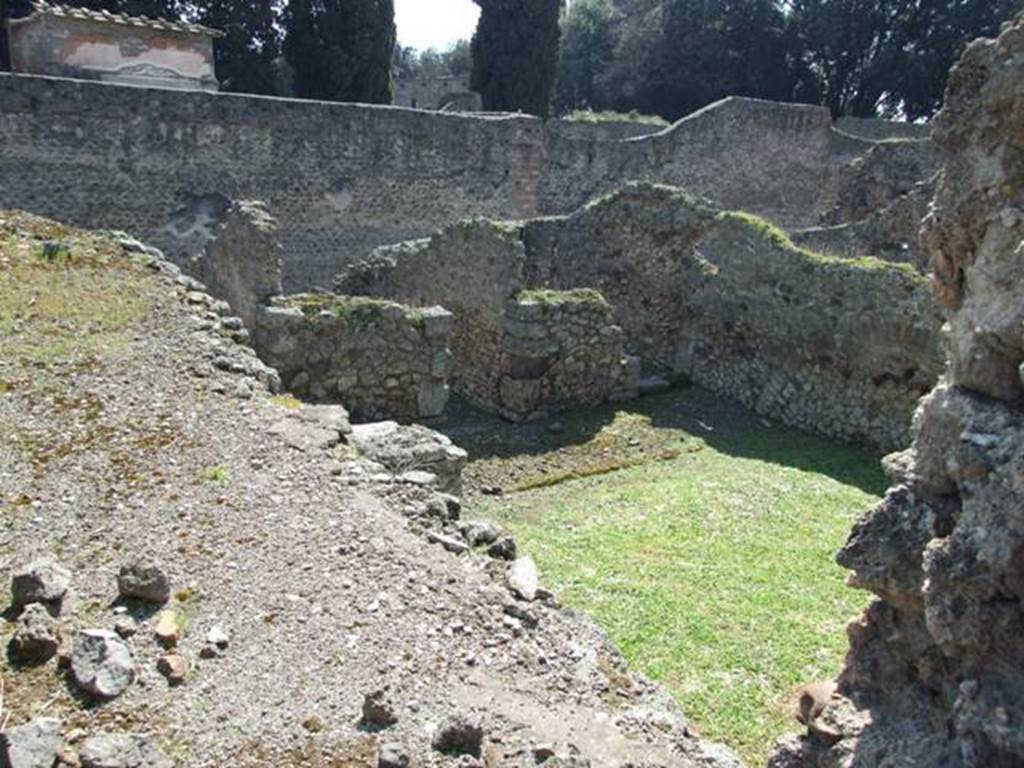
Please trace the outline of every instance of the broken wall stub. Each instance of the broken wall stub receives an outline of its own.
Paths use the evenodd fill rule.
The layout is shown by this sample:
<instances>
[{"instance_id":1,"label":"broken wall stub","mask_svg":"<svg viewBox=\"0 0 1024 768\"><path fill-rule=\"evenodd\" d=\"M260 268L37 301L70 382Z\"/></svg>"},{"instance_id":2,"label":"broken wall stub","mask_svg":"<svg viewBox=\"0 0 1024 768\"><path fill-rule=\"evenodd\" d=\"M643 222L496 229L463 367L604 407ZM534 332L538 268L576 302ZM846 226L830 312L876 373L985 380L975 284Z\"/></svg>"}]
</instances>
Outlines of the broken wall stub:
<instances>
[{"instance_id":1,"label":"broken wall stub","mask_svg":"<svg viewBox=\"0 0 1024 768\"><path fill-rule=\"evenodd\" d=\"M448 347L452 326L451 314L439 307L415 309L391 302L363 298L310 294L299 294L273 298L269 305L258 306L253 343L262 360L277 369L287 390L314 401L341 401L356 419L365 420L392 418L407 420L440 416L447 404L450 357Z\"/></svg>"},{"instance_id":2,"label":"broken wall stub","mask_svg":"<svg viewBox=\"0 0 1024 768\"><path fill-rule=\"evenodd\" d=\"M584 289L566 291L525 291L506 305L503 319L502 356L497 405L499 412L513 420L528 419L554 410L592 406L612 400L620 400L638 396L639 366L637 359L624 355L624 336L622 328L615 324L615 311L598 291Z\"/></svg>"},{"instance_id":3,"label":"broken wall stub","mask_svg":"<svg viewBox=\"0 0 1024 768\"><path fill-rule=\"evenodd\" d=\"M614 396L625 397L637 387L630 378L632 369L624 358L622 329L616 325L614 310L597 291L558 291L524 292L526 251L521 228L515 224L475 220L453 225L429 239L378 249L370 259L347 268L334 283L336 292L381 297L419 306L436 303L453 312L451 383L456 391L475 403L516 420L536 417L552 409L601 403Z\"/></svg>"},{"instance_id":4,"label":"broken wall stub","mask_svg":"<svg viewBox=\"0 0 1024 768\"><path fill-rule=\"evenodd\" d=\"M950 74L944 108L932 123L944 166L931 212L922 230L922 247L930 254L937 293L951 309L946 374L915 413L913 446L884 461L893 484L882 502L857 523L837 560L851 571L851 585L874 592L876 600L849 629L850 649L836 696L826 703L813 734L784 741L771 761L773 768L824 768L894 764L967 768L1008 768L1024 764L1024 427L1024 19L1005 25L999 39L972 42Z\"/></svg>"},{"instance_id":5,"label":"broken wall stub","mask_svg":"<svg viewBox=\"0 0 1024 768\"><path fill-rule=\"evenodd\" d=\"M208 287L211 293L226 301L250 330L255 328L259 306L282 293L281 276L281 250L278 238L278 224L271 216L265 204L257 201L239 201L230 204L202 254L193 258L189 265L189 272Z\"/></svg>"}]
</instances>

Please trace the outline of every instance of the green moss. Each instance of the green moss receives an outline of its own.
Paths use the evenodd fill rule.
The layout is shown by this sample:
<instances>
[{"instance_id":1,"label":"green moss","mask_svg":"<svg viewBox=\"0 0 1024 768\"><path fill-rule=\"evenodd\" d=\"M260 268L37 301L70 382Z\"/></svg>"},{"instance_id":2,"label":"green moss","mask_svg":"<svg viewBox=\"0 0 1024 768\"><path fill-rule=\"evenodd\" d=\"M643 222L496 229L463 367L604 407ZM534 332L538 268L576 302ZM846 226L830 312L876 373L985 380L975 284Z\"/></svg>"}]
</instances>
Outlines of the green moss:
<instances>
[{"instance_id":1,"label":"green moss","mask_svg":"<svg viewBox=\"0 0 1024 768\"><path fill-rule=\"evenodd\" d=\"M594 124L605 123L630 123L652 125L664 128L670 125L668 121L657 115L643 114L633 110L627 113L608 111L575 110L563 118L571 122Z\"/></svg>"},{"instance_id":2,"label":"green moss","mask_svg":"<svg viewBox=\"0 0 1024 768\"><path fill-rule=\"evenodd\" d=\"M220 466L216 466L199 470L198 477L201 482L224 486L228 485L230 481L230 477L229 472L226 467Z\"/></svg>"},{"instance_id":3,"label":"green moss","mask_svg":"<svg viewBox=\"0 0 1024 768\"><path fill-rule=\"evenodd\" d=\"M785 231L762 217L744 211L722 211L716 217L716 222L722 223L729 222L737 223L751 229L759 236L772 242L776 247L797 253L817 265L826 268L850 270L861 270L885 272L903 275L923 284L927 281L912 265L905 263L895 263L867 255L851 258L843 258L818 252L796 245Z\"/></svg>"},{"instance_id":4,"label":"green moss","mask_svg":"<svg viewBox=\"0 0 1024 768\"><path fill-rule=\"evenodd\" d=\"M524 289L516 296L516 300L522 303L530 302L548 305L579 303L607 303L603 295L598 290L587 288L579 288L565 291L549 289Z\"/></svg>"}]
</instances>

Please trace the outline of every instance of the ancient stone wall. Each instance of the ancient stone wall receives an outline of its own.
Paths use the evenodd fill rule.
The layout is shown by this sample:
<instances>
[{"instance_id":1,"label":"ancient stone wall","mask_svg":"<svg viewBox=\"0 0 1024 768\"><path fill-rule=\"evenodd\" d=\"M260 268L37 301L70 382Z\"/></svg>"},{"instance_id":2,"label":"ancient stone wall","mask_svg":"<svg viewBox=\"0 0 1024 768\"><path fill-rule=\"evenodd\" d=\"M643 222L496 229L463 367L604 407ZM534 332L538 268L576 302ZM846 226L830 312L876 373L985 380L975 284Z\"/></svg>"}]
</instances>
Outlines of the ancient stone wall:
<instances>
[{"instance_id":1,"label":"ancient stone wall","mask_svg":"<svg viewBox=\"0 0 1024 768\"><path fill-rule=\"evenodd\" d=\"M450 380L457 391L481 404L493 406L499 401L503 355L503 318L506 305L524 286L522 274L524 251L516 226L480 221L467 221L451 226L429 239L377 249L368 261L352 266L335 281L337 293L381 297L416 306L441 305L454 314L451 344L454 357Z\"/></svg>"},{"instance_id":2,"label":"ancient stone wall","mask_svg":"<svg viewBox=\"0 0 1024 768\"><path fill-rule=\"evenodd\" d=\"M763 221L746 215L725 213L720 215L698 245L699 255L684 262L682 284L683 301L677 370L709 388L736 399L760 413L821 434L893 449L907 444L910 419L918 399L934 384L941 371L940 330L943 316L928 290L927 281L912 268L871 259L841 260L799 249Z\"/></svg>"},{"instance_id":3,"label":"ancient stone wall","mask_svg":"<svg viewBox=\"0 0 1024 768\"><path fill-rule=\"evenodd\" d=\"M462 312L475 319L453 338L457 388L480 402L505 405L502 380L509 373L503 349L507 341L508 302L523 290L569 291L582 288L597 291L608 304L607 316L592 312L588 320L621 336L621 350L647 364L688 378L738 400L764 414L819 433L891 448L907 445L910 417L919 398L933 386L943 366L938 334L944 318L922 275L911 267L868 258L840 259L799 249L777 228L749 214L721 213L674 187L637 183L596 201L570 215L510 224L479 221L453 226L430 239L378 250L372 260L349 268L335 286L341 292L377 295L417 305L436 303L453 310L457 330Z\"/></svg>"},{"instance_id":4,"label":"ancient stone wall","mask_svg":"<svg viewBox=\"0 0 1024 768\"><path fill-rule=\"evenodd\" d=\"M943 171L930 215L923 229L922 244L931 257L938 295L951 307L948 366L943 380L921 404L915 418L913 447L885 459L893 484L883 502L858 522L837 560L851 571L851 585L874 592L877 599L849 629L850 648L837 695L824 699L804 738L787 740L772 759L772 768L831 768L841 766L912 765L957 768L1011 768L1024 762L1024 402L1024 19L1005 26L999 39L972 42L951 74L944 107L934 122L935 138L943 156Z\"/></svg>"},{"instance_id":5,"label":"ancient stone wall","mask_svg":"<svg viewBox=\"0 0 1024 768\"><path fill-rule=\"evenodd\" d=\"M297 294L273 299L268 306L258 307L253 343L262 360L278 370L287 389L309 400L342 402L356 419L369 420L386 417L409 419L439 416L443 411L448 399L449 352L448 343L452 322L451 314L440 308L412 308L386 301L316 294Z\"/></svg>"},{"instance_id":6,"label":"ancient stone wall","mask_svg":"<svg viewBox=\"0 0 1024 768\"><path fill-rule=\"evenodd\" d=\"M210 292L228 303L249 329L256 328L257 308L273 297L282 294L280 245L278 241L278 226L262 202L242 201L231 205L204 251L189 263L188 270L191 275L205 284Z\"/></svg>"},{"instance_id":7,"label":"ancient stone wall","mask_svg":"<svg viewBox=\"0 0 1024 768\"><path fill-rule=\"evenodd\" d=\"M672 368L677 342L679 320L684 299L681 289L682 254L691 252L713 214L709 209L698 207L680 190L636 184L595 201L569 216L534 220L525 225L523 236L527 247L526 284L564 290L581 287L598 289L614 308L616 323L624 329L627 351L663 368ZM685 199L684 204L676 204L675 196Z\"/></svg>"},{"instance_id":8,"label":"ancient stone wall","mask_svg":"<svg viewBox=\"0 0 1024 768\"><path fill-rule=\"evenodd\" d=\"M498 406L501 413L514 419L527 418L553 410L591 406L612 400L636 397L639 385L639 365L635 358L626 358L623 353L624 333L616 324L614 310L600 293L585 288L567 291L537 290L523 292L506 306L504 316Z\"/></svg>"},{"instance_id":9,"label":"ancient stone wall","mask_svg":"<svg viewBox=\"0 0 1024 768\"><path fill-rule=\"evenodd\" d=\"M453 225L429 239L377 249L370 259L347 268L334 283L337 293L384 297L417 306L440 304L454 313L451 343L453 359L451 382L454 390L481 406L517 420L565 407L595 404L636 391L623 356L623 330L616 325L614 310L597 291L557 291L523 292L525 250L519 225L478 220Z\"/></svg>"},{"instance_id":10,"label":"ancient stone wall","mask_svg":"<svg viewBox=\"0 0 1024 768\"><path fill-rule=\"evenodd\" d=\"M668 129L655 134L612 144L555 136L547 143L546 166L539 188L539 209L545 213L568 213L600 194L609 192L632 180L660 182L685 188L688 192L709 198L722 207L746 210L763 215L786 227L816 225L820 214L833 206L838 189L840 167L875 144L834 131L827 110L813 106L775 103L743 98L727 98L685 118Z\"/></svg>"},{"instance_id":11,"label":"ancient stone wall","mask_svg":"<svg viewBox=\"0 0 1024 768\"><path fill-rule=\"evenodd\" d=\"M0 206L23 209L89 226L124 230L153 243L180 265L199 253L232 199L264 199L281 225L284 289L291 291L325 287L342 266L367 257L374 247L428 235L443 226L473 215L503 219L570 212L588 200L634 179L671 182L728 207L754 211L787 226L812 226L837 200L840 167L875 144L833 131L826 109L729 98L655 134L619 141L604 140L598 127L591 138L568 136L563 128L528 116L460 115L387 107L130 87L46 77L0 75Z\"/></svg>"}]
</instances>

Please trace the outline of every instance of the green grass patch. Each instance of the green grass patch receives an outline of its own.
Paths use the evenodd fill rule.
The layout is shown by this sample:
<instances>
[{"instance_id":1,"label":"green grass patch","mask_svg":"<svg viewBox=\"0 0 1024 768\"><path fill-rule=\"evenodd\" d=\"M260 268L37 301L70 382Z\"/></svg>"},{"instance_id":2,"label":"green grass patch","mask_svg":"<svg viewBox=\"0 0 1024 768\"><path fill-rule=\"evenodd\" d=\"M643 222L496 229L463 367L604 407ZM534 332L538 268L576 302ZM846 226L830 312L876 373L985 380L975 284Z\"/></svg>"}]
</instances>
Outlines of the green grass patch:
<instances>
[{"instance_id":1,"label":"green grass patch","mask_svg":"<svg viewBox=\"0 0 1024 768\"><path fill-rule=\"evenodd\" d=\"M289 410L299 410L302 406L302 402L293 396L286 394L272 397L271 401L275 406Z\"/></svg>"},{"instance_id":2,"label":"green grass patch","mask_svg":"<svg viewBox=\"0 0 1024 768\"><path fill-rule=\"evenodd\" d=\"M230 475L228 469L222 466L217 466L202 469L198 473L198 477L201 482L212 484L224 487L230 483Z\"/></svg>"},{"instance_id":3,"label":"green grass patch","mask_svg":"<svg viewBox=\"0 0 1024 768\"><path fill-rule=\"evenodd\" d=\"M0 359L18 360L28 364L47 364L57 360L72 362L118 350L127 343L132 328L145 316L149 309L136 263L118 252L110 253L108 244L93 238L82 238L71 245L60 242L39 242L27 236L7 236L0 243Z\"/></svg>"},{"instance_id":4,"label":"green grass patch","mask_svg":"<svg viewBox=\"0 0 1024 768\"><path fill-rule=\"evenodd\" d=\"M602 625L636 669L665 684L704 737L728 744L752 765L763 764L776 738L795 727L789 710L793 694L804 682L836 676L846 648L844 625L867 604L867 595L844 587L844 573L833 560L856 518L876 502L885 484L876 457L852 446L824 440L782 427L745 423L741 428L687 437L685 444L700 446L663 461L650 461L609 474L566 481L500 499L482 499L475 511L500 518L516 534L522 550L536 557L544 579L566 604L588 613Z\"/></svg>"}]
</instances>

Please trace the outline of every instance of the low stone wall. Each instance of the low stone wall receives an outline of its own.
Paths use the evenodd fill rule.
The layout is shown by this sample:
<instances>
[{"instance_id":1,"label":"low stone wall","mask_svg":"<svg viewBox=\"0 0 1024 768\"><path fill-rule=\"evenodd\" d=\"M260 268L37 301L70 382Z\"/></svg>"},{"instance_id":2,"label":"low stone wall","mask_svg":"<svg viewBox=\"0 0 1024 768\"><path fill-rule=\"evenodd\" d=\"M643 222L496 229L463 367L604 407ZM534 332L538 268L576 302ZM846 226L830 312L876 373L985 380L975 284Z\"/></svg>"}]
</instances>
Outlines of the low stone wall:
<instances>
[{"instance_id":1,"label":"low stone wall","mask_svg":"<svg viewBox=\"0 0 1024 768\"><path fill-rule=\"evenodd\" d=\"M286 389L314 401L341 401L357 419L368 420L386 417L410 419L441 416L448 398L449 351L448 342L452 327L452 314L438 307L414 309L387 301L327 295L301 294L274 298L269 305L258 307L253 343L263 361L279 370Z\"/></svg>"},{"instance_id":2,"label":"low stone wall","mask_svg":"<svg viewBox=\"0 0 1024 768\"><path fill-rule=\"evenodd\" d=\"M758 412L820 434L867 443L884 448L902 447L909 442L909 423L918 399L933 386L943 369L939 334L944 317L928 289L928 281L911 267L868 258L841 260L799 249L764 221L745 214L720 214L699 244L699 256L684 261L682 291L686 298L680 322L676 370L703 385L734 398Z\"/></svg>"},{"instance_id":3,"label":"low stone wall","mask_svg":"<svg viewBox=\"0 0 1024 768\"><path fill-rule=\"evenodd\" d=\"M639 360L623 356L624 335L621 328L615 324L614 310L600 293L586 288L569 291L536 290L524 292L506 305L503 326L501 378L497 406L502 414L511 419L531 418L552 410L595 405L611 400L636 397L639 385Z\"/></svg>"},{"instance_id":4,"label":"low stone wall","mask_svg":"<svg viewBox=\"0 0 1024 768\"><path fill-rule=\"evenodd\" d=\"M438 304L453 312L451 385L457 392L481 406L518 421L569 405L592 405L631 392L630 367L623 362L624 333L616 323L614 310L598 291L554 290L523 293L525 250L519 225L476 220L453 225L429 239L377 249L370 259L347 268L334 282L337 293L374 296L419 306Z\"/></svg>"}]
</instances>

